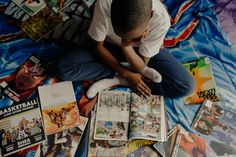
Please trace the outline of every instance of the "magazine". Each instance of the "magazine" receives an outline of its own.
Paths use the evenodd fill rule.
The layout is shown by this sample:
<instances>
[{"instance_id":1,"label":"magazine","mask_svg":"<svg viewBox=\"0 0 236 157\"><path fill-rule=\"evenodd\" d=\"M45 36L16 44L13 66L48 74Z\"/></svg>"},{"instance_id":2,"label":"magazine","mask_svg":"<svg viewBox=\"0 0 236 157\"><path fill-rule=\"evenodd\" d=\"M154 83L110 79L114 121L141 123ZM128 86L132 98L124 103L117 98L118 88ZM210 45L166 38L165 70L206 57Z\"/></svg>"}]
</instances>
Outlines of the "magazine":
<instances>
[{"instance_id":1,"label":"magazine","mask_svg":"<svg viewBox=\"0 0 236 157\"><path fill-rule=\"evenodd\" d=\"M174 157L194 157L198 156L211 157L217 157L217 155L215 153L207 143L204 138L201 137L195 134L188 132L180 125L178 125L178 132L172 154L171 156Z\"/></svg>"},{"instance_id":2,"label":"magazine","mask_svg":"<svg viewBox=\"0 0 236 157\"><path fill-rule=\"evenodd\" d=\"M11 1L6 8L4 12L4 14L9 16L14 19L18 21L14 21L17 26L20 23L18 22L23 22L27 20L30 16L30 15L26 13L23 9L18 6L18 5Z\"/></svg>"},{"instance_id":3,"label":"magazine","mask_svg":"<svg viewBox=\"0 0 236 157\"><path fill-rule=\"evenodd\" d=\"M64 8L70 4L70 3L74 1L72 0L47 0L47 5L56 13L57 13L63 10L63 8Z\"/></svg>"},{"instance_id":4,"label":"magazine","mask_svg":"<svg viewBox=\"0 0 236 157\"><path fill-rule=\"evenodd\" d=\"M96 117L95 113L92 110L91 115L90 130L89 137L88 154L88 156L86 157L125 157L125 153L123 150L128 142L127 141L123 141L105 140L94 140L93 135L94 137L95 116Z\"/></svg>"},{"instance_id":5,"label":"magazine","mask_svg":"<svg viewBox=\"0 0 236 157\"><path fill-rule=\"evenodd\" d=\"M66 130L52 134L51 134L47 136L47 140L42 144L41 145L40 150L38 150L41 155L40 157L52 157L57 156L70 157L74 157L84 131L87 123L88 122L88 118L81 116L80 115L81 122L80 124L72 128L70 128Z\"/></svg>"},{"instance_id":6,"label":"magazine","mask_svg":"<svg viewBox=\"0 0 236 157\"><path fill-rule=\"evenodd\" d=\"M41 103L43 116L44 120L45 128L46 135L47 135L59 132L71 128L80 124L80 117L74 92L73 86L71 81L63 81L65 82L61 82L49 85L41 86L38 88L40 101Z\"/></svg>"},{"instance_id":7,"label":"magazine","mask_svg":"<svg viewBox=\"0 0 236 157\"><path fill-rule=\"evenodd\" d=\"M15 153L19 151L38 144L43 142L46 139L45 135L42 119L41 111L39 102L37 98L33 99L32 99L19 103L17 103L9 107L1 109L0 112L0 117L1 139L1 152L3 156L6 156Z\"/></svg>"},{"instance_id":8,"label":"magazine","mask_svg":"<svg viewBox=\"0 0 236 157\"><path fill-rule=\"evenodd\" d=\"M46 35L52 31L56 26L65 20L61 14L60 13L56 13L51 9L49 7L45 7L36 14L20 24L19 27L34 41L38 41L42 38L47 36Z\"/></svg>"},{"instance_id":9,"label":"magazine","mask_svg":"<svg viewBox=\"0 0 236 157\"><path fill-rule=\"evenodd\" d=\"M123 140L142 139L158 141L166 141L166 120L164 100L162 96L153 95L148 98L142 98L135 93L131 93L123 91L102 91L99 92L97 109L96 114L95 131L94 135L94 139L107 140Z\"/></svg>"},{"instance_id":10,"label":"magazine","mask_svg":"<svg viewBox=\"0 0 236 157\"><path fill-rule=\"evenodd\" d=\"M224 106L224 105L217 102L213 102L209 100L205 100L204 102L197 113L196 117L195 117L191 127L203 136L207 141L211 147L216 153L218 156L229 155L235 155L236 157L236 110L229 109L225 107Z\"/></svg>"},{"instance_id":11,"label":"magazine","mask_svg":"<svg viewBox=\"0 0 236 157\"><path fill-rule=\"evenodd\" d=\"M37 13L45 7L46 7L46 4L44 0L12 0L13 4L14 3L28 14L31 16L35 15Z\"/></svg>"},{"instance_id":12,"label":"magazine","mask_svg":"<svg viewBox=\"0 0 236 157\"><path fill-rule=\"evenodd\" d=\"M158 142L154 144L154 148L164 157L171 157L172 155L173 149L176 142L176 138L178 133L178 123L174 128L170 130L168 134L168 138L167 141L163 142Z\"/></svg>"},{"instance_id":13,"label":"magazine","mask_svg":"<svg viewBox=\"0 0 236 157\"><path fill-rule=\"evenodd\" d=\"M19 103L18 102L26 100L37 90L38 86L42 84L45 79L47 78L47 74L44 67L43 66L39 59L34 56L30 56L17 70L16 72L5 78L4 78L0 84L2 99L4 99L4 97L8 97L15 102Z\"/></svg>"},{"instance_id":14,"label":"magazine","mask_svg":"<svg viewBox=\"0 0 236 157\"><path fill-rule=\"evenodd\" d=\"M188 96L184 97L184 100L185 104L201 104L204 100L205 99L209 99L213 101L218 101L219 99L219 92L218 92L213 73L210 62L208 57L202 57L200 58L192 61L186 62L188 63L183 63L183 65L190 73L193 77L195 81L195 88L192 94Z\"/></svg>"}]
</instances>

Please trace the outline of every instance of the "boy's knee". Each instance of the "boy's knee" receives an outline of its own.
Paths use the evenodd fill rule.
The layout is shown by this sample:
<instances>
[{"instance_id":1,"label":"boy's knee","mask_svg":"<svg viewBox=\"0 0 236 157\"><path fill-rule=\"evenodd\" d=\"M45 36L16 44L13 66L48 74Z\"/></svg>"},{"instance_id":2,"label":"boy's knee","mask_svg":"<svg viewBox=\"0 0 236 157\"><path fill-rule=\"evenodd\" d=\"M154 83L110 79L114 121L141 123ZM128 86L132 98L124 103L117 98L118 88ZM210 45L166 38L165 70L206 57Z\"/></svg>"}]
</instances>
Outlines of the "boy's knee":
<instances>
[{"instance_id":1,"label":"boy's knee","mask_svg":"<svg viewBox=\"0 0 236 157\"><path fill-rule=\"evenodd\" d=\"M179 91L179 96L183 96L181 97L189 95L192 93L193 93L193 92L195 88L195 81L191 75L190 77L186 78L186 80L182 83L184 84L179 85L180 93Z\"/></svg>"}]
</instances>

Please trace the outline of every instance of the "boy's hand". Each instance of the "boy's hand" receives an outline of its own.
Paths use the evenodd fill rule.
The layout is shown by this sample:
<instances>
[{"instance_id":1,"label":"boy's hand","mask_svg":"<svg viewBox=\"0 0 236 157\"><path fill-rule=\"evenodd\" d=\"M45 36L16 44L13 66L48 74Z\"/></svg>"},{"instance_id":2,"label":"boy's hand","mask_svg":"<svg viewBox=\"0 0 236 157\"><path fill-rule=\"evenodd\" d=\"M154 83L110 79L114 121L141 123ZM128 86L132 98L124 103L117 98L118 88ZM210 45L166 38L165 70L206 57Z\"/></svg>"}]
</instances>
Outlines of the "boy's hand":
<instances>
[{"instance_id":1,"label":"boy's hand","mask_svg":"<svg viewBox=\"0 0 236 157\"><path fill-rule=\"evenodd\" d=\"M137 94L141 96L142 97L146 97L146 98L150 96L151 96L151 92L150 88L146 85L145 80L145 79L142 75L138 73L130 72L128 76L126 78L128 82L132 89L133 88L135 91L136 89Z\"/></svg>"}]
</instances>

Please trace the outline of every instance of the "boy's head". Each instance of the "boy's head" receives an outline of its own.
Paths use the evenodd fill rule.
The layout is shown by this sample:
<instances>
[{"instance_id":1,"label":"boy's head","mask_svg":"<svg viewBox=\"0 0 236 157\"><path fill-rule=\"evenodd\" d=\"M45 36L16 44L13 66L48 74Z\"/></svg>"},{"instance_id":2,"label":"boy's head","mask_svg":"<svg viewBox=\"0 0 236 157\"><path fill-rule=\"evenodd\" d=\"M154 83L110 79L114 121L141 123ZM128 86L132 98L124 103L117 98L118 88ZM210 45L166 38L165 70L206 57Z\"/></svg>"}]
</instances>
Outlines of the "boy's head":
<instances>
[{"instance_id":1,"label":"boy's head","mask_svg":"<svg viewBox=\"0 0 236 157\"><path fill-rule=\"evenodd\" d=\"M152 0L113 0L111 7L111 20L114 31L117 35L124 39L129 40L134 40L141 39L144 35L147 30L148 24L150 19L152 15Z\"/></svg>"}]
</instances>

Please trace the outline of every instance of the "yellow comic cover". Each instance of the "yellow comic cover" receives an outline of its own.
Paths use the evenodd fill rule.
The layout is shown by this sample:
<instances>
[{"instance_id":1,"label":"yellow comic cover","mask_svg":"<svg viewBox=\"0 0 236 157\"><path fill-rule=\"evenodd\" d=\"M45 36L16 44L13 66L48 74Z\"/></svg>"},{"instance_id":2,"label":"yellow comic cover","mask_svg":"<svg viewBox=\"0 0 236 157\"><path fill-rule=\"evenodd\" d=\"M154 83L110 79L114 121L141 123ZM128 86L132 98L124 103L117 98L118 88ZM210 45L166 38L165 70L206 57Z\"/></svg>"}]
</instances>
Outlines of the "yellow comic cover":
<instances>
[{"instance_id":1,"label":"yellow comic cover","mask_svg":"<svg viewBox=\"0 0 236 157\"><path fill-rule=\"evenodd\" d=\"M185 104L200 104L206 99L208 99L214 101L218 101L219 99L219 95L212 70L210 62L208 57L201 57L201 58L185 63L183 63L184 67L188 70L193 77L195 81L195 88L192 94L188 96L184 97L184 100Z\"/></svg>"},{"instance_id":2,"label":"yellow comic cover","mask_svg":"<svg viewBox=\"0 0 236 157\"><path fill-rule=\"evenodd\" d=\"M39 95L41 103L44 122L46 135L52 134L58 132L68 129L80 124L79 111L77 105L72 83L71 81L65 81L63 82L62 82L50 85L42 86L39 87Z\"/></svg>"}]
</instances>

